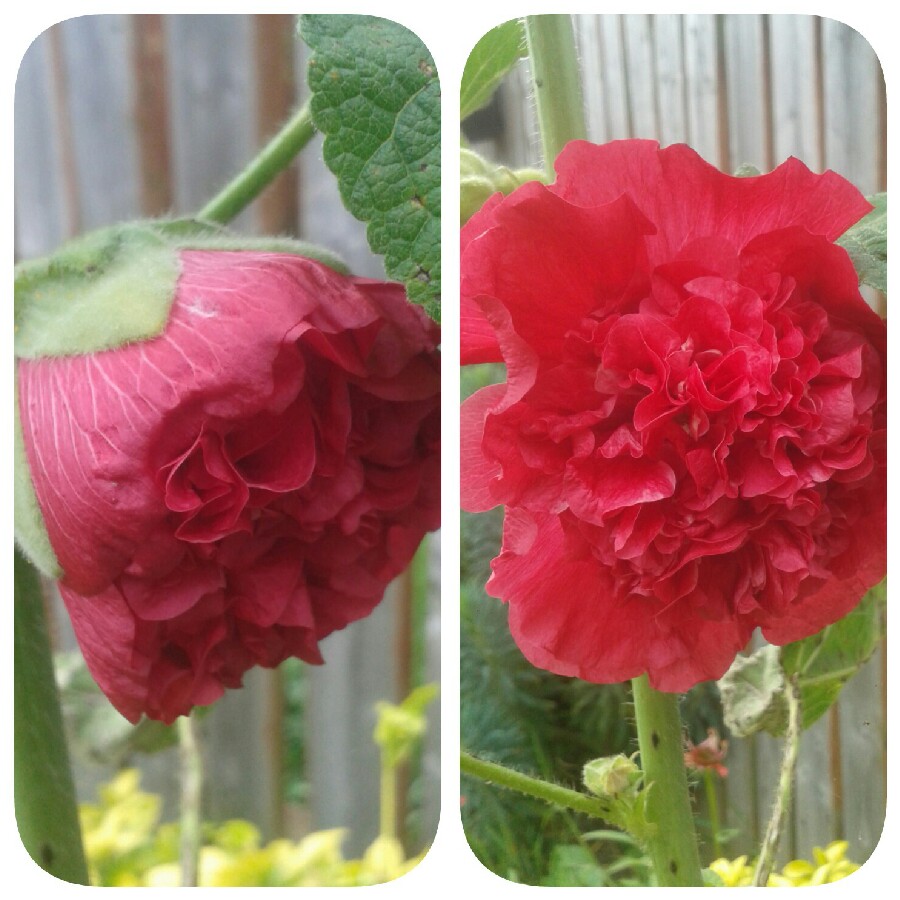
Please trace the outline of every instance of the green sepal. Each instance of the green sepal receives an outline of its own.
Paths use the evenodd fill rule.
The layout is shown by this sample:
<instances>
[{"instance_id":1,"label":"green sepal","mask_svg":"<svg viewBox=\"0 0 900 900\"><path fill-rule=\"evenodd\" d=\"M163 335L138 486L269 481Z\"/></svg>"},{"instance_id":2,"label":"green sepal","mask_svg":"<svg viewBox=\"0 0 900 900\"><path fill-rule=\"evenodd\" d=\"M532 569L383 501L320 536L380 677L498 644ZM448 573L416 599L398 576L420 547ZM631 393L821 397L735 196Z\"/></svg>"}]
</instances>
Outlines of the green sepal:
<instances>
[{"instance_id":1,"label":"green sepal","mask_svg":"<svg viewBox=\"0 0 900 900\"><path fill-rule=\"evenodd\" d=\"M15 271L15 356L27 358L84 354L112 349L128 343L155 338L165 330L180 272L179 250L240 251L290 253L313 259L345 275L348 270L337 256L312 244L282 237L249 237L233 234L218 225L194 219L136 221L103 228L70 241L52 255L18 264Z\"/></svg>"},{"instance_id":2,"label":"green sepal","mask_svg":"<svg viewBox=\"0 0 900 900\"><path fill-rule=\"evenodd\" d=\"M47 577L57 579L61 577L63 573L52 547L38 503L31 478L29 465L27 459L19 411L18 396L14 405L14 526L16 542L21 551L31 564Z\"/></svg>"},{"instance_id":3,"label":"green sepal","mask_svg":"<svg viewBox=\"0 0 900 900\"><path fill-rule=\"evenodd\" d=\"M460 225L465 224L481 207L490 196L498 192L508 195L517 188L529 181L546 181L544 174L540 169L528 168L515 170L492 163L468 148L462 147L460 151Z\"/></svg>"},{"instance_id":4,"label":"green sepal","mask_svg":"<svg viewBox=\"0 0 900 900\"><path fill-rule=\"evenodd\" d=\"M178 253L167 237L147 223L134 223L101 229L69 242L51 256L18 264L15 273L15 354L23 358L84 354L114 348L130 342L151 338L163 332L173 301L179 272Z\"/></svg>"}]
</instances>

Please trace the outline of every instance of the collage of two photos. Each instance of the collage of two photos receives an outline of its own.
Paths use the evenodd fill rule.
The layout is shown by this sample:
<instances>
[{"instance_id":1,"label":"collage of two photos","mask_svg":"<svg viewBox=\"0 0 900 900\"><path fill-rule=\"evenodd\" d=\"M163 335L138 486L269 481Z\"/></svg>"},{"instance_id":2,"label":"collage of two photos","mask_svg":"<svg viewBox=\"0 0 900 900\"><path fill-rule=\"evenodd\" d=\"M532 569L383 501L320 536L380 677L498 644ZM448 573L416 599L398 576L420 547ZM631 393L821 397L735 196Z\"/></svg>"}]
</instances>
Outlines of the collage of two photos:
<instances>
[{"instance_id":1,"label":"collage of two photos","mask_svg":"<svg viewBox=\"0 0 900 900\"><path fill-rule=\"evenodd\" d=\"M887 101L880 60L866 36L833 18L789 14L544 14L491 23L445 67L445 51L389 17L344 14L104 14L65 19L27 43L16 80L14 127L14 817L23 865L58 887L319 887L417 884L429 870L511 887L805 887L859 878L883 837L887 791ZM442 247L442 207L455 216L459 190L459 245ZM459 172L442 171L442 148L458 146ZM447 102L459 105L460 134L447 134ZM441 296L442 263L454 291Z\"/></svg>"}]
</instances>

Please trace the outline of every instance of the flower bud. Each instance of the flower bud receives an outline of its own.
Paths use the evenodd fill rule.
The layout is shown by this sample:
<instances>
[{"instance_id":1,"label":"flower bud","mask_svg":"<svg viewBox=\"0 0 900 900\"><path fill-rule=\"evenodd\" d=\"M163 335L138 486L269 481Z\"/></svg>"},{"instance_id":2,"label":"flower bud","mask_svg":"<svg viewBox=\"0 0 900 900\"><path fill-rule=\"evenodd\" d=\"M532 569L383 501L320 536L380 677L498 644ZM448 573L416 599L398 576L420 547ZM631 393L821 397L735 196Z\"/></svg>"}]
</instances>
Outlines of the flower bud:
<instances>
[{"instance_id":1,"label":"flower bud","mask_svg":"<svg viewBox=\"0 0 900 900\"><path fill-rule=\"evenodd\" d=\"M636 763L629 757L620 754L615 756L599 758L588 762L583 768L583 780L586 787L597 796L616 798L634 788L642 777L642 772Z\"/></svg>"},{"instance_id":2,"label":"flower bud","mask_svg":"<svg viewBox=\"0 0 900 900\"><path fill-rule=\"evenodd\" d=\"M543 179L543 174L540 170L528 168L513 170L503 166L492 164L476 153L466 148L460 148L460 225L465 224L481 207L492 194L499 192L507 194L529 181L539 181Z\"/></svg>"},{"instance_id":3,"label":"flower bud","mask_svg":"<svg viewBox=\"0 0 900 900\"><path fill-rule=\"evenodd\" d=\"M320 663L319 639L372 611L387 585L408 563L420 540L439 520L439 372L437 327L406 298L401 285L347 276L293 243L277 242L274 250L191 223L140 223L91 235L51 257L19 268L16 295L18 418L17 539L42 570L61 579L60 588L89 669L115 706L133 722L143 713L167 722L217 698L253 665L274 666L290 655Z\"/></svg>"}]
</instances>

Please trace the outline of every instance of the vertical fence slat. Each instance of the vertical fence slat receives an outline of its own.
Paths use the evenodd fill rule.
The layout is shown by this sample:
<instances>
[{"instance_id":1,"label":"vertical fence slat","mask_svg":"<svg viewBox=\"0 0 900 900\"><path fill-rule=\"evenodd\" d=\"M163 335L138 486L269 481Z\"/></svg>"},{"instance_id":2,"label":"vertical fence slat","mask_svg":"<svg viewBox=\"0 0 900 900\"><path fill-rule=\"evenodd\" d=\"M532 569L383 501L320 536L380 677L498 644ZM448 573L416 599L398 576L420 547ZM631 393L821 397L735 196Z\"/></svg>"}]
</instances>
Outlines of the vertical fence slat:
<instances>
[{"instance_id":1,"label":"vertical fence slat","mask_svg":"<svg viewBox=\"0 0 900 900\"><path fill-rule=\"evenodd\" d=\"M172 182L169 119L169 101L164 23L164 17L157 14L132 16L134 51L133 59L135 100L134 119L140 166L141 213L153 217L166 215L172 207Z\"/></svg>"},{"instance_id":2,"label":"vertical fence slat","mask_svg":"<svg viewBox=\"0 0 900 900\"><path fill-rule=\"evenodd\" d=\"M66 237L69 227L63 184L58 131L56 122L49 40L45 37L35 40L23 56L16 83L14 123L15 132L14 153L14 177L16 208L16 251L18 256L27 259L47 253Z\"/></svg>"},{"instance_id":3,"label":"vertical fence slat","mask_svg":"<svg viewBox=\"0 0 900 900\"><path fill-rule=\"evenodd\" d=\"M67 20L58 26L64 53L64 82L71 114L72 135L80 211L79 230L88 230L122 219L134 217L140 214L137 150L132 122L132 68L129 62L132 49L127 15L81 16Z\"/></svg>"},{"instance_id":4,"label":"vertical fence slat","mask_svg":"<svg viewBox=\"0 0 900 900\"><path fill-rule=\"evenodd\" d=\"M719 156L718 89L716 47L716 22L714 16L693 14L683 16L684 49L688 128L686 140L703 158L715 165L722 165Z\"/></svg>"},{"instance_id":5,"label":"vertical fence slat","mask_svg":"<svg viewBox=\"0 0 900 900\"><path fill-rule=\"evenodd\" d=\"M844 818L846 833L841 836L850 842L849 856L859 863L869 857L880 836L884 822L886 787L883 765L885 708L883 707L881 649L846 686L842 692L841 713L841 736L844 795Z\"/></svg>"},{"instance_id":6,"label":"vertical fence slat","mask_svg":"<svg viewBox=\"0 0 900 900\"><path fill-rule=\"evenodd\" d=\"M600 16L600 58L603 74L603 81L606 92L605 101L603 105L606 122L606 131L609 140L627 138L633 136L629 107L625 69L624 49L622 39L622 16L617 14Z\"/></svg>"},{"instance_id":7,"label":"vertical fence slat","mask_svg":"<svg viewBox=\"0 0 900 900\"><path fill-rule=\"evenodd\" d=\"M602 143L612 139L608 130L606 109L608 89L605 81L601 55L598 49L602 38L600 27L603 18L595 15L586 14L577 17L575 30L582 71L582 78L585 107L585 121L588 137L595 142Z\"/></svg>"},{"instance_id":8,"label":"vertical fence slat","mask_svg":"<svg viewBox=\"0 0 900 900\"><path fill-rule=\"evenodd\" d=\"M818 137L819 133L818 73L816 35L816 20L813 16L791 15L771 16L771 60L773 138L775 162L779 163L792 155L802 160L815 171L823 169Z\"/></svg>"},{"instance_id":9,"label":"vertical fence slat","mask_svg":"<svg viewBox=\"0 0 900 900\"><path fill-rule=\"evenodd\" d=\"M251 53L250 17L237 15L173 15L166 18L170 81L172 150L174 166L174 207L179 214L194 213L242 168L257 148L254 131L245 125L256 120L253 85L249 77ZM246 211L234 221L235 228L247 232L253 231L255 221L251 211ZM246 65L236 64L236 60L249 61Z\"/></svg>"},{"instance_id":10,"label":"vertical fence slat","mask_svg":"<svg viewBox=\"0 0 900 900\"><path fill-rule=\"evenodd\" d=\"M687 141L688 135L686 100L687 96L683 34L683 16L667 14L650 17L653 37L657 86L657 104L660 142L664 145Z\"/></svg>"},{"instance_id":11,"label":"vertical fence slat","mask_svg":"<svg viewBox=\"0 0 900 900\"><path fill-rule=\"evenodd\" d=\"M733 171L743 164L750 164L764 170L766 164L767 113L765 91L762 16L748 15L728 15L724 17L724 40L727 86L727 108L730 154L728 169Z\"/></svg>"},{"instance_id":12,"label":"vertical fence slat","mask_svg":"<svg viewBox=\"0 0 900 900\"><path fill-rule=\"evenodd\" d=\"M653 17L645 15L629 15L621 17L626 65L625 69L632 130L632 136L639 138L649 138L658 137L660 133L657 106L654 51L651 24Z\"/></svg>"},{"instance_id":13,"label":"vertical fence slat","mask_svg":"<svg viewBox=\"0 0 900 900\"><path fill-rule=\"evenodd\" d=\"M257 142L260 147L273 135L293 111L296 101L294 62L294 16L265 14L253 16L257 115ZM297 196L298 186L297 164L293 164L282 172L257 200L259 229L266 234L295 234L299 225Z\"/></svg>"},{"instance_id":14,"label":"vertical fence slat","mask_svg":"<svg viewBox=\"0 0 900 900\"><path fill-rule=\"evenodd\" d=\"M866 194L878 189L879 156L877 131L879 96L883 82L877 59L868 42L850 27L831 19L823 19L822 31L826 166L840 172Z\"/></svg>"}]
</instances>

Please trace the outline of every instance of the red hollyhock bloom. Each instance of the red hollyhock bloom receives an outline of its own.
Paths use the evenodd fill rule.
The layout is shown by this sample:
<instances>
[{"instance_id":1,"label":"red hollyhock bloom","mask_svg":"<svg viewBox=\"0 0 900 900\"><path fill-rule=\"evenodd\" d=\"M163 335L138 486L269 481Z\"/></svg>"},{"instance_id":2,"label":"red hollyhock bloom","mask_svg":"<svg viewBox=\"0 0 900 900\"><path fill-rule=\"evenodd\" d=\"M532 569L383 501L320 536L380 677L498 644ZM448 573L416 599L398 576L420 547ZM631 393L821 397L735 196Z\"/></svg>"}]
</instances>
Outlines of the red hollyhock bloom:
<instances>
[{"instance_id":1,"label":"red hollyhock bloom","mask_svg":"<svg viewBox=\"0 0 900 900\"><path fill-rule=\"evenodd\" d=\"M481 390L465 403L462 415L462 499L468 511L506 506L503 545L486 590L509 603L511 632L526 656L538 667L596 682L619 682L647 672L654 688L676 692L722 675L758 625L769 642L780 644L806 637L846 614L885 573L885 325L860 297L857 275L846 252L833 241L871 208L855 188L835 173L814 174L794 158L759 178L732 178L711 167L686 145L660 149L654 141L623 141L601 146L574 141L559 155L555 184L528 183L505 198L495 194L462 230L462 362L505 362L508 382Z\"/></svg>"},{"instance_id":2,"label":"red hollyhock bloom","mask_svg":"<svg viewBox=\"0 0 900 900\"><path fill-rule=\"evenodd\" d=\"M167 722L215 699L253 665L275 666L290 655L321 663L318 640L372 611L390 580L406 567L424 533L439 522L439 374L436 325L406 301L402 286L341 276L323 265L295 255L251 252L183 251L175 301L165 330L159 337L92 354L18 361L18 388L27 455L38 502L64 577L60 587L88 666L111 702L132 722L144 714Z\"/></svg>"}]
</instances>

